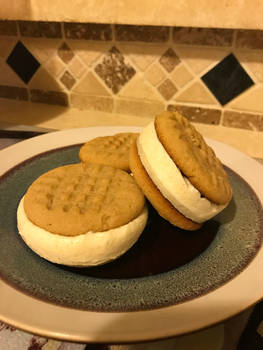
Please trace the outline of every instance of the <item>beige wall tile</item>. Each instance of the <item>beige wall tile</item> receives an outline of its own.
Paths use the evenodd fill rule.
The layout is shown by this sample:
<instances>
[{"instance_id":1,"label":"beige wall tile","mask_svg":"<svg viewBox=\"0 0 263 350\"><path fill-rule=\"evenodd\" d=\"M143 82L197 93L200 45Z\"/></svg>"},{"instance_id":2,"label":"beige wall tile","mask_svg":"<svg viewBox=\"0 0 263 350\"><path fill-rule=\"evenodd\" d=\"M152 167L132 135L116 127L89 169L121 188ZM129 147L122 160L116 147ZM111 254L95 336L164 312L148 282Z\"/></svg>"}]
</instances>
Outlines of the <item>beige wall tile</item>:
<instances>
[{"instance_id":1,"label":"beige wall tile","mask_svg":"<svg viewBox=\"0 0 263 350\"><path fill-rule=\"evenodd\" d=\"M249 73L251 73L258 82L263 82L263 51L258 51L260 50L254 51L251 50L247 51L238 50L234 52L237 58L242 64Z\"/></svg>"},{"instance_id":2,"label":"beige wall tile","mask_svg":"<svg viewBox=\"0 0 263 350\"><path fill-rule=\"evenodd\" d=\"M163 70L160 66L154 63L149 69L148 68L144 74L144 77L154 86L158 85L160 83L166 78L166 75Z\"/></svg>"},{"instance_id":3,"label":"beige wall tile","mask_svg":"<svg viewBox=\"0 0 263 350\"><path fill-rule=\"evenodd\" d=\"M73 89L73 93L74 92L78 94L82 94L102 96L109 96L110 94L109 92L103 84L90 70L81 80Z\"/></svg>"},{"instance_id":4,"label":"beige wall tile","mask_svg":"<svg viewBox=\"0 0 263 350\"><path fill-rule=\"evenodd\" d=\"M143 75L139 75L137 74L130 82L125 85L118 95L122 97L139 99L146 100L161 100L161 98L159 94L157 94L156 90L144 79Z\"/></svg>"},{"instance_id":5,"label":"beige wall tile","mask_svg":"<svg viewBox=\"0 0 263 350\"><path fill-rule=\"evenodd\" d=\"M96 61L97 63L98 59L110 49L112 45L112 43L106 42L92 42L84 40L68 40L69 46L73 49L75 54L79 56L84 63L89 66L92 66Z\"/></svg>"},{"instance_id":6,"label":"beige wall tile","mask_svg":"<svg viewBox=\"0 0 263 350\"><path fill-rule=\"evenodd\" d=\"M175 96L175 100L179 102L196 103L215 105L219 103L216 100L208 90L200 81L196 81L191 84L185 89L181 92L180 92Z\"/></svg>"},{"instance_id":7,"label":"beige wall tile","mask_svg":"<svg viewBox=\"0 0 263 350\"><path fill-rule=\"evenodd\" d=\"M203 123L215 124L220 123L221 106L199 77L205 73L232 51L257 84L227 104L227 108L233 109L231 113L225 114L224 127L243 128L254 130L262 130L263 94L263 49L249 44L249 40L254 40L250 33L243 32L243 37L239 36L238 48L227 48L196 46L174 43L171 36L170 42L154 43L147 41L154 37L159 40L154 27L148 32L141 29L145 43L132 41L137 38L136 27L125 31L129 25L119 32L121 40L113 40L109 37L102 41L47 38L0 36L0 85L5 86L1 89L4 98L27 98L27 86L32 90L32 100L37 102L67 105L68 90L73 91L71 98L72 105L79 108L111 112L116 111L123 114L151 117L163 110L167 104L176 104L185 105L183 111L191 111L193 120ZM16 74L5 61L19 38L40 63L40 67L27 85ZM64 56L65 64L58 56L59 48L67 48L64 43L70 48L70 56ZM116 90L106 83L110 78L115 82L119 79ZM101 75L94 70L99 66L105 75ZM131 35L130 42L121 41Z\"/></svg>"},{"instance_id":8,"label":"beige wall tile","mask_svg":"<svg viewBox=\"0 0 263 350\"><path fill-rule=\"evenodd\" d=\"M135 43L137 44L131 43L118 43L118 47L121 51L122 52L129 57L129 58L136 66L138 68L142 71L145 71L154 61L158 60L161 54L164 53L166 49L168 48L163 45L158 45Z\"/></svg>"},{"instance_id":9,"label":"beige wall tile","mask_svg":"<svg viewBox=\"0 0 263 350\"><path fill-rule=\"evenodd\" d=\"M60 84L58 80L53 77L45 68L41 67L40 67L31 79L28 85L31 89L39 89L44 90L59 91L64 90L64 87Z\"/></svg>"},{"instance_id":10,"label":"beige wall tile","mask_svg":"<svg viewBox=\"0 0 263 350\"><path fill-rule=\"evenodd\" d=\"M180 64L171 74L170 76L172 80L176 85L176 86L180 87L180 88L184 86L195 77L189 72L189 70L182 64Z\"/></svg>"},{"instance_id":11,"label":"beige wall tile","mask_svg":"<svg viewBox=\"0 0 263 350\"><path fill-rule=\"evenodd\" d=\"M0 57L3 57L1 58L6 59L9 55L15 45L17 41L17 39L12 37L6 36L0 36Z\"/></svg>"},{"instance_id":12,"label":"beige wall tile","mask_svg":"<svg viewBox=\"0 0 263 350\"><path fill-rule=\"evenodd\" d=\"M160 102L139 100L121 99L116 99L115 104L115 111L116 113L146 117L154 117L165 109L165 105L164 104Z\"/></svg>"},{"instance_id":13,"label":"beige wall tile","mask_svg":"<svg viewBox=\"0 0 263 350\"><path fill-rule=\"evenodd\" d=\"M227 105L227 106L232 108L235 109L246 111L261 112L263 111L263 97L262 99L263 93L263 85L255 85L242 94Z\"/></svg>"},{"instance_id":14,"label":"beige wall tile","mask_svg":"<svg viewBox=\"0 0 263 350\"><path fill-rule=\"evenodd\" d=\"M11 69L9 65L7 65L5 61L1 58L0 59L0 85L7 85L21 87L26 86L25 84L19 76Z\"/></svg>"},{"instance_id":15,"label":"beige wall tile","mask_svg":"<svg viewBox=\"0 0 263 350\"><path fill-rule=\"evenodd\" d=\"M188 46L190 47L183 46L185 47L176 47L175 51L179 56L183 62L187 64L190 70L197 74L199 74L202 72L215 65L225 57L229 52L228 50L224 49L213 48L203 47L196 47Z\"/></svg>"},{"instance_id":16,"label":"beige wall tile","mask_svg":"<svg viewBox=\"0 0 263 350\"><path fill-rule=\"evenodd\" d=\"M86 110L84 109L91 110L101 111L108 112L113 112L113 99L110 97L93 96L85 95L80 95L73 93L70 96L70 100L71 106L76 108Z\"/></svg>"},{"instance_id":17,"label":"beige wall tile","mask_svg":"<svg viewBox=\"0 0 263 350\"><path fill-rule=\"evenodd\" d=\"M65 69L65 65L62 61L58 56L53 56L45 65L45 67L49 72L52 76L57 77L62 74L63 70Z\"/></svg>"},{"instance_id":18,"label":"beige wall tile","mask_svg":"<svg viewBox=\"0 0 263 350\"><path fill-rule=\"evenodd\" d=\"M76 56L72 59L72 60L68 66L68 69L74 77L78 78L82 77L86 69L86 68L80 59Z\"/></svg>"},{"instance_id":19,"label":"beige wall tile","mask_svg":"<svg viewBox=\"0 0 263 350\"><path fill-rule=\"evenodd\" d=\"M57 54L57 51L62 42L60 39L50 39L40 38L42 39L36 38L24 38L21 40L23 43L30 51L41 64L45 63L51 58Z\"/></svg>"}]
</instances>

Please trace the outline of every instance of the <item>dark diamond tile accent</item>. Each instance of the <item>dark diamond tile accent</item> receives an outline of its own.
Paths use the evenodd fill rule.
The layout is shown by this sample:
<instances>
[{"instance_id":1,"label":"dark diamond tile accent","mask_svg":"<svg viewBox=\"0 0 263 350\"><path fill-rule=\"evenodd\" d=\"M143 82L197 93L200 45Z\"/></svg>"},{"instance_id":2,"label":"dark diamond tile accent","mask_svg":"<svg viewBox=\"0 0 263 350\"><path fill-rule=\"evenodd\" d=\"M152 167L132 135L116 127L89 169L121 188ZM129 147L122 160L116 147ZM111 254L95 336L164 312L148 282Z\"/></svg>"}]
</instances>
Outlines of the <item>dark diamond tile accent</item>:
<instances>
[{"instance_id":1,"label":"dark diamond tile accent","mask_svg":"<svg viewBox=\"0 0 263 350\"><path fill-rule=\"evenodd\" d=\"M14 21L0 21L0 35L15 36L17 35L17 29L16 22Z\"/></svg>"},{"instance_id":2,"label":"dark diamond tile accent","mask_svg":"<svg viewBox=\"0 0 263 350\"><path fill-rule=\"evenodd\" d=\"M221 105L224 105L253 85L254 85L254 82L240 64L239 62L233 54L231 54L226 57L218 64L202 77L202 80L214 95Z\"/></svg>"},{"instance_id":3,"label":"dark diamond tile accent","mask_svg":"<svg viewBox=\"0 0 263 350\"><path fill-rule=\"evenodd\" d=\"M37 103L41 103L54 105L58 105L67 107L68 105L68 96L66 93L57 91L46 91L38 89L32 89L31 91L30 89L31 97L31 101Z\"/></svg>"},{"instance_id":4,"label":"dark diamond tile accent","mask_svg":"<svg viewBox=\"0 0 263 350\"><path fill-rule=\"evenodd\" d=\"M238 30L237 33L236 42L236 46L237 48L254 49L263 49L263 31L261 30Z\"/></svg>"},{"instance_id":5,"label":"dark diamond tile accent","mask_svg":"<svg viewBox=\"0 0 263 350\"><path fill-rule=\"evenodd\" d=\"M217 125L220 124L221 115L221 111L217 109L212 109L196 107L191 106L177 105L169 105L167 109L170 111L177 111L189 119L189 121L194 122L200 123Z\"/></svg>"},{"instance_id":6,"label":"dark diamond tile accent","mask_svg":"<svg viewBox=\"0 0 263 350\"><path fill-rule=\"evenodd\" d=\"M25 83L28 83L37 70L40 66L40 64L37 60L23 44L21 41L18 41L7 59L7 63L18 75Z\"/></svg>"},{"instance_id":7,"label":"dark diamond tile accent","mask_svg":"<svg viewBox=\"0 0 263 350\"><path fill-rule=\"evenodd\" d=\"M1 84L0 89L0 97L3 98L19 100L23 100L24 101L28 100L28 91L26 88L11 86L2 86Z\"/></svg>"},{"instance_id":8,"label":"dark diamond tile accent","mask_svg":"<svg viewBox=\"0 0 263 350\"><path fill-rule=\"evenodd\" d=\"M69 71L65 71L61 78L60 79L60 80L63 84L68 90L72 90L71 89L74 85L76 82L75 78L73 77Z\"/></svg>"},{"instance_id":9,"label":"dark diamond tile accent","mask_svg":"<svg viewBox=\"0 0 263 350\"><path fill-rule=\"evenodd\" d=\"M178 44L200 45L215 46L231 46L233 41L233 35L234 31L230 29L201 28L177 27L173 28L173 41Z\"/></svg>"},{"instance_id":10,"label":"dark diamond tile accent","mask_svg":"<svg viewBox=\"0 0 263 350\"><path fill-rule=\"evenodd\" d=\"M165 81L161 83L162 84L158 86L158 90L162 96L163 96L165 100L169 100L177 91L177 89L170 79L166 79Z\"/></svg>"},{"instance_id":11,"label":"dark diamond tile accent","mask_svg":"<svg viewBox=\"0 0 263 350\"><path fill-rule=\"evenodd\" d=\"M87 23L86 23L64 23L64 29L66 38L71 39L97 40L100 41L108 41L112 40L112 29L110 24Z\"/></svg>"},{"instance_id":12,"label":"dark diamond tile accent","mask_svg":"<svg viewBox=\"0 0 263 350\"><path fill-rule=\"evenodd\" d=\"M116 47L112 47L104 57L101 63L100 63L95 67L95 71L108 87L112 90L114 94L117 94L121 89L136 73L135 69L132 66L125 62L125 59L123 55Z\"/></svg>"},{"instance_id":13,"label":"dark diamond tile accent","mask_svg":"<svg viewBox=\"0 0 263 350\"><path fill-rule=\"evenodd\" d=\"M121 41L128 41L151 42L167 42L169 38L169 27L159 26L150 26L128 25L115 25L115 32L116 40Z\"/></svg>"},{"instance_id":14,"label":"dark diamond tile accent","mask_svg":"<svg viewBox=\"0 0 263 350\"><path fill-rule=\"evenodd\" d=\"M54 38L61 38L62 36L62 32L61 23L57 22L53 22L33 21L19 21L18 23L21 35L25 37L33 37Z\"/></svg>"},{"instance_id":15,"label":"dark diamond tile accent","mask_svg":"<svg viewBox=\"0 0 263 350\"><path fill-rule=\"evenodd\" d=\"M63 62L67 64L73 59L74 55L74 53L68 45L65 42L59 47L58 52L58 56L61 58Z\"/></svg>"},{"instance_id":16,"label":"dark diamond tile accent","mask_svg":"<svg viewBox=\"0 0 263 350\"><path fill-rule=\"evenodd\" d=\"M159 61L160 63L168 73L172 72L175 67L179 64L181 60L171 48L170 48L160 57Z\"/></svg>"}]
</instances>

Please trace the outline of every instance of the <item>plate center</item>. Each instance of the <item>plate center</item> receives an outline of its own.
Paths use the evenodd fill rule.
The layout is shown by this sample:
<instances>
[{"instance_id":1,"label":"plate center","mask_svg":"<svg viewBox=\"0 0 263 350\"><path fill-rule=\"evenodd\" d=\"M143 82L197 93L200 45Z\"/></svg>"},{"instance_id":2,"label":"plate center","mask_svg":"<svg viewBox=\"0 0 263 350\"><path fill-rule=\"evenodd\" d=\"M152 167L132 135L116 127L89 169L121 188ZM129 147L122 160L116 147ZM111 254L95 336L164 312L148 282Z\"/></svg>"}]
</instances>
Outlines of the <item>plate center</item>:
<instances>
[{"instance_id":1,"label":"plate center","mask_svg":"<svg viewBox=\"0 0 263 350\"><path fill-rule=\"evenodd\" d=\"M62 269L85 276L110 279L118 278L123 279L146 277L167 272L179 267L189 262L199 255L210 245L217 233L219 225L217 221L212 220L204 224L201 229L194 231L185 231L175 227L165 220L161 218L151 205L147 202L149 210L149 220L145 229L139 239L132 248L127 251L124 255L112 262L99 266L87 268L61 267Z\"/></svg>"}]
</instances>

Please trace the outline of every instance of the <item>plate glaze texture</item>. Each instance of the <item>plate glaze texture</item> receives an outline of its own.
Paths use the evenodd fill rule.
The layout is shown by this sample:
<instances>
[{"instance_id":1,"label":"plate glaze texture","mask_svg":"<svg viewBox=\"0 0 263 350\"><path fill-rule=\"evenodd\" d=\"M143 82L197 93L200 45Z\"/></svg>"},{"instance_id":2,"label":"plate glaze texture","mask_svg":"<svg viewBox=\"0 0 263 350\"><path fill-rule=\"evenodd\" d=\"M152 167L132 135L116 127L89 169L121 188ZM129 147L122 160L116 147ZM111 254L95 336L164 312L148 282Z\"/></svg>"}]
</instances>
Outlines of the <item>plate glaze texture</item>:
<instances>
[{"instance_id":1,"label":"plate glaze texture","mask_svg":"<svg viewBox=\"0 0 263 350\"><path fill-rule=\"evenodd\" d=\"M189 232L177 229L161 218L149 204L150 213L148 223L140 239L125 255L111 263L96 268L71 268L53 264L41 258L28 248L17 233L16 212L19 201L33 181L44 172L61 165L79 162L78 155L79 145L74 145L41 154L18 165L0 178L0 208L2 215L0 222L0 276L9 284L21 291L42 300L62 306L83 310L116 312L154 309L183 302L205 294L224 284L240 273L253 259L262 243L263 227L263 218L261 205L250 186L236 173L226 168L234 194L231 202L227 208L197 231Z\"/></svg>"}]
</instances>

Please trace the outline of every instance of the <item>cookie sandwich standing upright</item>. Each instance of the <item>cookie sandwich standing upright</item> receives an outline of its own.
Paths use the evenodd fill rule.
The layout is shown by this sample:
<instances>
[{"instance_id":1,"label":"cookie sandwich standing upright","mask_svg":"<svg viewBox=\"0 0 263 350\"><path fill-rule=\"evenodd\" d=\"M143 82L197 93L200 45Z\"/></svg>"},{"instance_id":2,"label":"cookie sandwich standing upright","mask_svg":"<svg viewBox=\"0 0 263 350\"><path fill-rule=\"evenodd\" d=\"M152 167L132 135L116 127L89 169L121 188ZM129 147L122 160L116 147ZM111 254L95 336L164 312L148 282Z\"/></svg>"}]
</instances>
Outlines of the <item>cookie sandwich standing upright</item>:
<instances>
[{"instance_id":1,"label":"cookie sandwich standing upright","mask_svg":"<svg viewBox=\"0 0 263 350\"><path fill-rule=\"evenodd\" d=\"M141 188L145 195L161 216L174 225L186 230L195 230L201 227L202 223L212 218L226 207L232 198L232 190L225 171L221 163L210 146L208 146L203 137L186 118L177 112L171 112L167 111L157 116L154 121L147 125L142 131L136 142L132 146L130 153L130 167L136 181Z\"/></svg>"},{"instance_id":2,"label":"cookie sandwich standing upright","mask_svg":"<svg viewBox=\"0 0 263 350\"><path fill-rule=\"evenodd\" d=\"M59 167L44 173L31 184L26 193L20 202L17 213L18 230L25 243L35 252L42 257L54 263L75 266L89 266L102 264L115 259L127 251L137 240L141 234L146 224L148 214L143 193L129 174L119 169L103 165L78 163Z\"/></svg>"}]
</instances>

